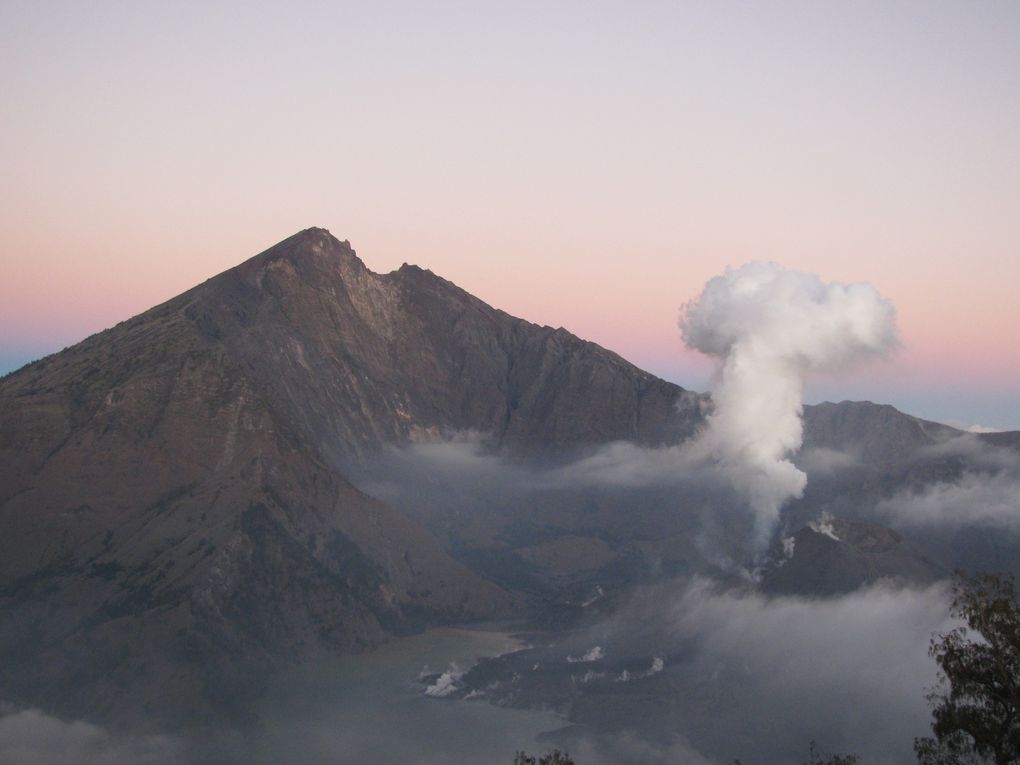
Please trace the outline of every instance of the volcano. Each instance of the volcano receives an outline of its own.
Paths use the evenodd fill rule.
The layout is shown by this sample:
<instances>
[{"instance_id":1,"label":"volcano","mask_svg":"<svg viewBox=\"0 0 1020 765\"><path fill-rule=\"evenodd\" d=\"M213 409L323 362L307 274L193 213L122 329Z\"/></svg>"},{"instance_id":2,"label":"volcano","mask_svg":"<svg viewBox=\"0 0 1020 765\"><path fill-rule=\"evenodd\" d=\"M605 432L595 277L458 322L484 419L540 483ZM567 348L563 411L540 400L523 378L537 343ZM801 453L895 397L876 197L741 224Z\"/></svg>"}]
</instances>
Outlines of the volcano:
<instances>
[{"instance_id":1,"label":"volcano","mask_svg":"<svg viewBox=\"0 0 1020 765\"><path fill-rule=\"evenodd\" d=\"M153 309L0 379L0 698L56 714L125 726L161 728L222 717L250 720L251 704L274 671L320 653L351 654L432 625L553 614L562 627L598 599L601 607L635 584L712 569L689 500L657 489L558 486L507 498L458 486L444 494L428 471L405 475L404 493L375 492L395 455L469 434L484 439L486 458L526 471L567 464L618 442L649 450L681 443L701 428L711 400L642 371L615 354L559 328L539 326L497 310L429 271L408 264L389 274L372 273L345 241L312 227ZM899 489L953 480L970 469L964 452L938 452L938 447L965 434L876 404L847 402L805 408L805 449L816 454L842 454L849 467L812 476L805 497L787 509L784 533L794 534L824 510L851 519ZM770 582L783 592L845 591L885 576L928 581L967 559L1016 565L1015 547L993 531L928 539L927 553L875 525L830 538L801 532L793 558ZM1016 449L1016 433L969 437L981 448ZM701 512L724 520L727 506L701 500Z\"/></svg>"}]
</instances>

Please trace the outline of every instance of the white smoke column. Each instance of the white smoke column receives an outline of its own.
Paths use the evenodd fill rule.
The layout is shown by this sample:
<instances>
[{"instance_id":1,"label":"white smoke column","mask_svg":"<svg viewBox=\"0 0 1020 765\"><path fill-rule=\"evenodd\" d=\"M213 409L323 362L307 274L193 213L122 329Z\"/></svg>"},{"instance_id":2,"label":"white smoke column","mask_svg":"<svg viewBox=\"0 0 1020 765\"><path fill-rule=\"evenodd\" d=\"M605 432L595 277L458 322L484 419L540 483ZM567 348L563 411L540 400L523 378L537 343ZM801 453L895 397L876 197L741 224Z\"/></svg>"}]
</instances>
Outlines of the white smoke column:
<instances>
[{"instance_id":1,"label":"white smoke column","mask_svg":"<svg viewBox=\"0 0 1020 765\"><path fill-rule=\"evenodd\" d=\"M768 542L777 522L781 505L788 499L802 496L807 477L786 458L802 446L802 397L805 378L810 372L837 371L869 357L887 355L898 346L894 306L868 284L823 283L815 274L788 270L775 263L752 262L711 279L697 298L683 305L679 324L687 346L719 359L712 395L714 408L695 446L713 456L751 506L756 516L756 545L760 551Z\"/></svg>"}]
</instances>

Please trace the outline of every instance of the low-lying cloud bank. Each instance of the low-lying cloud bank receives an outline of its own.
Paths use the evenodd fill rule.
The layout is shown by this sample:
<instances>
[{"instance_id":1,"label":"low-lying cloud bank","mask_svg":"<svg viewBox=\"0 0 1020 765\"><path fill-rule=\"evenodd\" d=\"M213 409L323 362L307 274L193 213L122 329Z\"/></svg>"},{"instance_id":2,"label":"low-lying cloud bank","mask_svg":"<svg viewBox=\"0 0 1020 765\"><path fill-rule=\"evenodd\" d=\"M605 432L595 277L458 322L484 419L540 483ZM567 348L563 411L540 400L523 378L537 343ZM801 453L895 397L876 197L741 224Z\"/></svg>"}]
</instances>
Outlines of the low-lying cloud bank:
<instances>
[{"instance_id":1,"label":"low-lying cloud bank","mask_svg":"<svg viewBox=\"0 0 1020 765\"><path fill-rule=\"evenodd\" d=\"M749 763L801 762L812 738L829 751L857 753L870 765L910 762L912 736L925 734L931 721L924 690L935 682L936 668L926 652L929 637L954 626L948 616L949 594L944 586L915 589L872 588L834 599L769 598L746 589L729 589L700 577L685 584L667 583L644 591L608 621L571 635L551 650L567 674L590 670L592 679L576 686L592 700L579 706L597 717L579 719L587 731L570 741L571 750L584 765L724 764L738 757ZM539 751L532 737L538 724L550 731L564 722L538 712L492 707L484 698L456 702L422 688L412 691L420 658L393 647L387 661L361 658L327 693L329 672L315 673L316 682L264 701L261 731L241 738L229 731L209 731L201 741L159 736L115 735L93 724L60 721L35 710L9 710L0 717L0 761L18 763L70 763L172 765L187 762L276 762L291 756L308 763L386 763L398 756L416 762L469 761L497 765L510 762L514 746ZM546 670L527 658L521 682ZM408 670L399 678L383 674L397 658Z\"/></svg>"},{"instance_id":2,"label":"low-lying cloud bank","mask_svg":"<svg viewBox=\"0 0 1020 765\"><path fill-rule=\"evenodd\" d=\"M930 530L943 528L947 531L968 527L986 527L1020 531L1020 455L1013 450L993 447L971 436L963 436L924 450L918 457L918 463L949 466L949 477L936 477L927 482L904 489L878 502L874 510L878 517L903 527Z\"/></svg>"},{"instance_id":3,"label":"low-lying cloud bank","mask_svg":"<svg viewBox=\"0 0 1020 765\"><path fill-rule=\"evenodd\" d=\"M732 510L736 498L729 469L706 454L697 440L672 446L652 448L628 442L612 442L565 464L543 467L510 461L491 451L483 434L461 433L442 440L389 448L361 485L365 490L383 499L400 499L404 487L412 485L425 492L440 491L466 498L490 495L526 495L560 490L657 488L695 491L725 499L718 511ZM904 456L914 465L954 464L956 472L950 480L940 480L936 473L924 480L922 472L910 477L912 488L878 502L878 513L907 523L1015 521L1016 501L1010 502L1011 485L1020 484L1020 456L1014 451L985 444L972 435L964 435ZM795 454L796 468L820 479L867 467L857 452L816 447L801 450ZM966 501L972 508L962 513L953 510Z\"/></svg>"},{"instance_id":4,"label":"low-lying cloud bank","mask_svg":"<svg viewBox=\"0 0 1020 765\"><path fill-rule=\"evenodd\" d=\"M907 526L940 526L956 528L967 526L990 526L1020 531L1020 477L1006 472L992 473L967 473L955 482L940 482L915 490L901 492L878 504L875 512L899 524Z\"/></svg>"},{"instance_id":5,"label":"low-lying cloud bank","mask_svg":"<svg viewBox=\"0 0 1020 765\"><path fill-rule=\"evenodd\" d=\"M684 444L668 447L650 448L624 441L605 444L594 452L563 465L544 467L512 462L494 453L489 447L485 434L470 432L454 433L448 439L415 443L386 449L366 487L384 496L394 484L411 479L422 482L427 486L455 482L460 491L483 490L489 492L512 491L518 493L578 488L664 486L709 480L705 473L711 463L703 456L693 454Z\"/></svg>"},{"instance_id":6,"label":"low-lying cloud bank","mask_svg":"<svg viewBox=\"0 0 1020 765\"><path fill-rule=\"evenodd\" d=\"M16 710L0 706L0 762L21 765L172 765L186 762L181 742L170 736L138 736L113 734L105 728L81 721L66 722L35 709Z\"/></svg>"},{"instance_id":7,"label":"low-lying cloud bank","mask_svg":"<svg viewBox=\"0 0 1020 765\"><path fill-rule=\"evenodd\" d=\"M611 625L574 638L578 642L601 640L607 657L666 654L665 669L646 680L671 689L674 697L663 700L662 730L645 730L639 738L651 743L676 734L696 761L727 763L738 757L746 762L795 762L806 759L808 741L816 740L823 748L838 752L856 752L864 762L881 765L912 761L912 739L928 733L931 717L924 693L936 682L936 666L926 652L931 635L955 626L949 615L950 594L944 584L918 589L875 587L837 598L818 600L790 597L770 598L750 591L728 590L707 579L698 579L672 596L658 589L620 613ZM667 761L657 755L646 761Z\"/></svg>"},{"instance_id":8,"label":"low-lying cloud bank","mask_svg":"<svg viewBox=\"0 0 1020 765\"><path fill-rule=\"evenodd\" d=\"M550 533L577 527L612 529L619 539L650 534L651 527L677 535L681 527L688 544L697 545L700 556L732 569L734 560L750 560L754 523L751 511L713 461L689 451L685 445L651 448L625 442L610 443L567 463L545 466L514 461L495 454L479 434L459 434L447 440L388 449L354 480L363 491L395 506L438 533L463 534L452 541L458 545L477 528L513 527L515 544L526 545L545 539L539 535L530 541L522 536L528 528ZM602 508L604 512L583 516L592 507Z\"/></svg>"}]
</instances>

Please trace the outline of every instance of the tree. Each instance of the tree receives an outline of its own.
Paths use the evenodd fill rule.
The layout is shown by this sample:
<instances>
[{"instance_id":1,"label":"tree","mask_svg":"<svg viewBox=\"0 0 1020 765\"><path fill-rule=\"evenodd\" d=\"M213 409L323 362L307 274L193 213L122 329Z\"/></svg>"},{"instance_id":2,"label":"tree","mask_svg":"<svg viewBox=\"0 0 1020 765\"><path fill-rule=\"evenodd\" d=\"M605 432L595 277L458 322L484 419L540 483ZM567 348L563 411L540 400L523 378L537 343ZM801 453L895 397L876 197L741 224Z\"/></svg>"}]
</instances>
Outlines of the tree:
<instances>
[{"instance_id":1,"label":"tree","mask_svg":"<svg viewBox=\"0 0 1020 765\"><path fill-rule=\"evenodd\" d=\"M819 750L816 742L812 740L809 745L809 759L802 765L858 765L859 759L855 754L849 754L845 755L833 754L826 759ZM733 765L743 765L740 759L733 760Z\"/></svg>"},{"instance_id":2,"label":"tree","mask_svg":"<svg viewBox=\"0 0 1020 765\"><path fill-rule=\"evenodd\" d=\"M557 749L541 756L537 760L534 756L530 756L521 751L517 752L514 759L514 765L575 765L574 761L568 754Z\"/></svg>"},{"instance_id":3,"label":"tree","mask_svg":"<svg viewBox=\"0 0 1020 765\"><path fill-rule=\"evenodd\" d=\"M819 751L815 741L811 741L809 747L809 760L803 765L857 765L858 761L858 757L853 754L842 755L836 754L831 755L828 759L823 759L823 755Z\"/></svg>"},{"instance_id":4,"label":"tree","mask_svg":"<svg viewBox=\"0 0 1020 765\"><path fill-rule=\"evenodd\" d=\"M1013 577L984 575L972 578L959 577L955 586L952 613L967 625L933 637L929 652L940 667L939 684L928 696L932 706L934 738L915 738L914 749L921 765L960 765L972 763L993 763L997 765L1020 763L1020 605L1017 601Z\"/></svg>"}]
</instances>

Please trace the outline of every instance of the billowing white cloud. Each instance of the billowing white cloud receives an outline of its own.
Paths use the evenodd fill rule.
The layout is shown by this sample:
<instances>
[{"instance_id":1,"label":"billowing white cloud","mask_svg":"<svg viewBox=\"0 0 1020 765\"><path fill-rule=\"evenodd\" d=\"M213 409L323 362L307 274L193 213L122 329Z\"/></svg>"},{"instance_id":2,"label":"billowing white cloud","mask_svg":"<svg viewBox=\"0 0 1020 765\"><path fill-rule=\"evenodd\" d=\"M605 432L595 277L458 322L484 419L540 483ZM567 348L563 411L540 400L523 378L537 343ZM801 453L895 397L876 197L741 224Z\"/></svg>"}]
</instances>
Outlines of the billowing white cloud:
<instances>
[{"instance_id":1,"label":"billowing white cloud","mask_svg":"<svg viewBox=\"0 0 1020 765\"><path fill-rule=\"evenodd\" d=\"M569 663L580 663L593 662L602 660L605 656L603 649L599 646L595 646L580 656L568 656L565 660Z\"/></svg>"},{"instance_id":2,"label":"billowing white cloud","mask_svg":"<svg viewBox=\"0 0 1020 765\"><path fill-rule=\"evenodd\" d=\"M894 306L868 284L825 283L815 274L789 270L775 263L753 262L710 279L698 297L682 306L680 324L685 344L719 360L713 392L714 408L696 446L716 459L756 513L756 536L759 547L766 545L775 527L782 503L803 493L807 476L788 459L802 444L802 400L805 378L810 372L836 371L868 358L887 355L898 346Z\"/></svg>"},{"instance_id":3,"label":"billowing white cloud","mask_svg":"<svg viewBox=\"0 0 1020 765\"><path fill-rule=\"evenodd\" d=\"M424 692L426 696L437 698L442 698L453 694L458 688L457 683L464 676L464 672L456 663L451 663L450 668L439 676L436 681L427 687Z\"/></svg>"}]
</instances>

